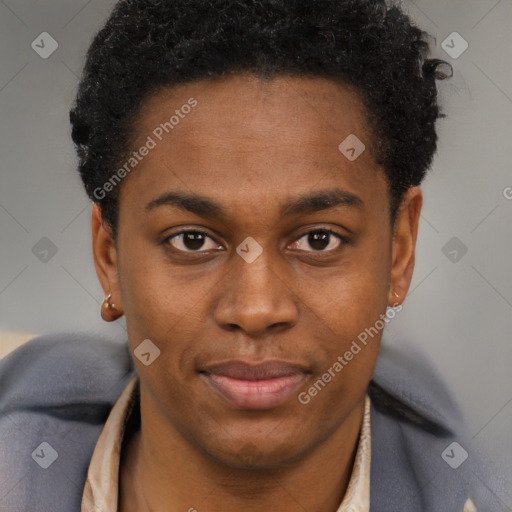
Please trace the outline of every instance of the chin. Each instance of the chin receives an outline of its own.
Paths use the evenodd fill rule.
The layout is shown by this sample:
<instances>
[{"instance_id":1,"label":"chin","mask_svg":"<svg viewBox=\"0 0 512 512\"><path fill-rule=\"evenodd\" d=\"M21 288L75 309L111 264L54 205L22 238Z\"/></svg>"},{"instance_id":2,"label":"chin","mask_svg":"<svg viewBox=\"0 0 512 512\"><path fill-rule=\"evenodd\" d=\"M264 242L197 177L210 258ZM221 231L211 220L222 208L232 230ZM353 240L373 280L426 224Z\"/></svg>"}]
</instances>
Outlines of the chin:
<instances>
[{"instance_id":1,"label":"chin","mask_svg":"<svg viewBox=\"0 0 512 512\"><path fill-rule=\"evenodd\" d=\"M208 446L202 447L206 454L217 463L233 469L254 471L278 469L291 465L297 460L301 459L309 450L304 448L304 444L299 442L296 436L287 436L287 442L282 439L281 435L271 438L266 434L250 438L246 436L238 441L231 437L229 444L223 440L212 446L212 439L210 435ZM290 444L290 439L293 439L293 444Z\"/></svg>"}]
</instances>

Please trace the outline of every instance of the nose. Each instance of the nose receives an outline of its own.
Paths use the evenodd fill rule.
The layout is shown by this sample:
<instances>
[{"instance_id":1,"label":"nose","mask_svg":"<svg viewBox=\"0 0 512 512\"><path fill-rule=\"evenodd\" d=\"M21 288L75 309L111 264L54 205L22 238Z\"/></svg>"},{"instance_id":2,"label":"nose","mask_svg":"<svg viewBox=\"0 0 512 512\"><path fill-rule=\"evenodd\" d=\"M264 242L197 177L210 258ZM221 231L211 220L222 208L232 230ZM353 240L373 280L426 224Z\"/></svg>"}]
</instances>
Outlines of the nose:
<instances>
[{"instance_id":1,"label":"nose","mask_svg":"<svg viewBox=\"0 0 512 512\"><path fill-rule=\"evenodd\" d=\"M215 308L215 319L218 325L225 329L232 330L240 329L250 336L258 336L266 333L270 330L274 331L290 328L297 323L299 313L291 285L286 282L290 280L290 269L285 269L285 265L271 258L269 251L265 251L252 263L247 262L237 256L230 271L223 280L223 292Z\"/></svg>"}]
</instances>

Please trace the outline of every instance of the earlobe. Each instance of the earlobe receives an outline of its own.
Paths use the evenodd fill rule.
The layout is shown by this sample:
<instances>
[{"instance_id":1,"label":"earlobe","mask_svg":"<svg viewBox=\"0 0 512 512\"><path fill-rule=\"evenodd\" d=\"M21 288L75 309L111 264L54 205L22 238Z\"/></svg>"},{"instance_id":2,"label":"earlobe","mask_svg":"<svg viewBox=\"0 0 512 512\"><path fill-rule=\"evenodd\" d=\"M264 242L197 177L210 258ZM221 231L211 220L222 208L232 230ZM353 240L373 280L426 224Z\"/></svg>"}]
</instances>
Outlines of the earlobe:
<instances>
[{"instance_id":1,"label":"earlobe","mask_svg":"<svg viewBox=\"0 0 512 512\"><path fill-rule=\"evenodd\" d=\"M415 263L415 250L420 216L422 205L422 193L420 187L411 187L405 193L395 220L394 231L392 242L392 257L390 287L388 302L390 307L400 305L405 298L411 282Z\"/></svg>"},{"instance_id":2,"label":"earlobe","mask_svg":"<svg viewBox=\"0 0 512 512\"><path fill-rule=\"evenodd\" d=\"M95 203L92 208L92 213L91 217L93 254L95 269L106 297L103 302L101 308L101 316L106 321L113 321L123 314L119 285L118 274L118 262L116 245L110 229L103 220L99 204Z\"/></svg>"}]
</instances>

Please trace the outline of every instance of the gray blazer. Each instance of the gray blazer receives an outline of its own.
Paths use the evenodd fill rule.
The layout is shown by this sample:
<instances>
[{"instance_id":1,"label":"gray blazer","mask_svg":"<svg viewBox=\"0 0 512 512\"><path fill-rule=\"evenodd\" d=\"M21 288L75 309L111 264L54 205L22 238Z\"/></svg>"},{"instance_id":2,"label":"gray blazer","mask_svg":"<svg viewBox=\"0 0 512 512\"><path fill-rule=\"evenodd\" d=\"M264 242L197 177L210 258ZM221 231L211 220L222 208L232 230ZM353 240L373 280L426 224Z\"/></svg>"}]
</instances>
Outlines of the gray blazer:
<instances>
[{"instance_id":1,"label":"gray blazer","mask_svg":"<svg viewBox=\"0 0 512 512\"><path fill-rule=\"evenodd\" d=\"M97 440L113 405L135 372L133 361L127 344L82 333L62 333L39 337L22 346L0 361L0 512L79 512L88 466ZM369 389L372 420L371 475L371 512L462 512L466 499L471 496L480 512L496 512L507 510L490 489L498 489L498 480L470 449L467 459L459 465L469 444L464 439L460 417L446 390L431 368L417 358L413 361L383 348Z\"/></svg>"}]
</instances>

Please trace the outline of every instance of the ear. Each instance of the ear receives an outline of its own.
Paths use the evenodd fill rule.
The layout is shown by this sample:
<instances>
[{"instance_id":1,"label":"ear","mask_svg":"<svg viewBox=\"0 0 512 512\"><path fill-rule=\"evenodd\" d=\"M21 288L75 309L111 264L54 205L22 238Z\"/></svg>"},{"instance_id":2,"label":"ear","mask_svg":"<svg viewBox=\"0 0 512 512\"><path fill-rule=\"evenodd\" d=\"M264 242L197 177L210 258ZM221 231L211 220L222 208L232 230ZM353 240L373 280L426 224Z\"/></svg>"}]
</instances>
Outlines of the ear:
<instances>
[{"instance_id":1,"label":"ear","mask_svg":"<svg viewBox=\"0 0 512 512\"><path fill-rule=\"evenodd\" d=\"M108 315L112 316L106 321L111 321L122 315L122 303L119 285L118 270L118 262L116 245L109 226L103 220L99 204L94 203L92 210L92 242L94 263L96 272L104 292L105 296L111 294L111 303L115 308L106 308ZM103 313L106 307L102 306L102 313Z\"/></svg>"},{"instance_id":2,"label":"ear","mask_svg":"<svg viewBox=\"0 0 512 512\"><path fill-rule=\"evenodd\" d=\"M396 216L392 244L392 258L390 288L388 302L389 306L395 306L402 303L405 298L411 282L415 263L415 251L419 222L423 200L421 189L418 187L410 187L405 193Z\"/></svg>"}]
</instances>

